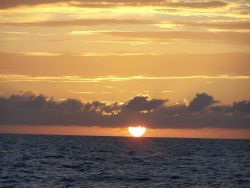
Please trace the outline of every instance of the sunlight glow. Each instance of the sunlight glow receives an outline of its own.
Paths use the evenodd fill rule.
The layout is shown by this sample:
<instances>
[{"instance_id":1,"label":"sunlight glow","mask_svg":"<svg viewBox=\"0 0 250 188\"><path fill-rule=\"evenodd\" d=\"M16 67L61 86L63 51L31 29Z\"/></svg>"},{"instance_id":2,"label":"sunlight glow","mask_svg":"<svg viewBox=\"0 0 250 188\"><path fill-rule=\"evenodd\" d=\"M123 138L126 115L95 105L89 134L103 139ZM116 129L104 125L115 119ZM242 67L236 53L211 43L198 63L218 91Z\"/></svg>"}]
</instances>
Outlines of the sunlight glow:
<instances>
[{"instance_id":1,"label":"sunlight glow","mask_svg":"<svg viewBox=\"0 0 250 188\"><path fill-rule=\"evenodd\" d=\"M130 134L134 137L140 137L144 135L146 131L146 128L144 127L139 126L137 127L129 127L128 129Z\"/></svg>"}]
</instances>

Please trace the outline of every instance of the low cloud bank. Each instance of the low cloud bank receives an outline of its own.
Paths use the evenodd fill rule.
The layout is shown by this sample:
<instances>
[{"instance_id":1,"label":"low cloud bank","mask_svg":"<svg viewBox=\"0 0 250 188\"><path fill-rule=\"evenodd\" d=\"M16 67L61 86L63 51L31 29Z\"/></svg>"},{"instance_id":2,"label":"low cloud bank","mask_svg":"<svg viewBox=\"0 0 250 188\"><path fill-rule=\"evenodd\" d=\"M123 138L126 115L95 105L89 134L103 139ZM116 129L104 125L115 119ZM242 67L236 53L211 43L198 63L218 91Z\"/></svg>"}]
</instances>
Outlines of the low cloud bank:
<instances>
[{"instance_id":1,"label":"low cloud bank","mask_svg":"<svg viewBox=\"0 0 250 188\"><path fill-rule=\"evenodd\" d=\"M148 96L137 96L123 103L116 102L109 104L99 101L85 102L75 99L69 99L62 101L57 101L52 98L45 97L44 95L37 95L27 92L27 93L0 98L0 125L66 125L111 127L126 127L135 124L141 124L151 128L203 128L207 127L214 128L218 128L241 129L250 128L250 100L244 100L228 105L221 105L214 97L204 93L198 93L188 105L184 104L169 105L167 99L152 99Z\"/></svg>"}]
</instances>

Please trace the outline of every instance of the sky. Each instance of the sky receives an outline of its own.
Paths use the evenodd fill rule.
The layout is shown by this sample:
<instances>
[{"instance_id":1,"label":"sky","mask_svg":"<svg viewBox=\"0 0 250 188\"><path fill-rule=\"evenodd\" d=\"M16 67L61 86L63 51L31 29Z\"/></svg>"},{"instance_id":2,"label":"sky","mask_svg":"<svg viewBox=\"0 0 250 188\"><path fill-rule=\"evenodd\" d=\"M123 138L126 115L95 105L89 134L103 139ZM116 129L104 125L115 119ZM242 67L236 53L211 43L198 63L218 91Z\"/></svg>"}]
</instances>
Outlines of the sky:
<instances>
[{"instance_id":1,"label":"sky","mask_svg":"<svg viewBox=\"0 0 250 188\"><path fill-rule=\"evenodd\" d=\"M148 130L145 136L182 137L250 138L250 94L249 90L250 80L250 4L248 0L222 1L138 0L25 0L1 0L0 7L0 132L17 133L97 135L128 136L127 127L133 125L147 126Z\"/></svg>"}]
</instances>

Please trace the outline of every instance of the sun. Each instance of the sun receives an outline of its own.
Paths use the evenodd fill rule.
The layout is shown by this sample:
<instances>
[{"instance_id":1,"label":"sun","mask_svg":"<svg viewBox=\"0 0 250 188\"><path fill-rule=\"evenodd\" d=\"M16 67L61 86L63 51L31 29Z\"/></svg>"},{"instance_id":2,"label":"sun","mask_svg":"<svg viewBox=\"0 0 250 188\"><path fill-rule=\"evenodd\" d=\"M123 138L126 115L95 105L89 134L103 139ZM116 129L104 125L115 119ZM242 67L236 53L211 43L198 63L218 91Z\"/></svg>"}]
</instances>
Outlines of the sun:
<instances>
[{"instance_id":1,"label":"sun","mask_svg":"<svg viewBox=\"0 0 250 188\"><path fill-rule=\"evenodd\" d=\"M138 127L128 127L128 130L130 134L134 137L140 137L144 135L146 131L146 128L141 126L136 126Z\"/></svg>"}]
</instances>

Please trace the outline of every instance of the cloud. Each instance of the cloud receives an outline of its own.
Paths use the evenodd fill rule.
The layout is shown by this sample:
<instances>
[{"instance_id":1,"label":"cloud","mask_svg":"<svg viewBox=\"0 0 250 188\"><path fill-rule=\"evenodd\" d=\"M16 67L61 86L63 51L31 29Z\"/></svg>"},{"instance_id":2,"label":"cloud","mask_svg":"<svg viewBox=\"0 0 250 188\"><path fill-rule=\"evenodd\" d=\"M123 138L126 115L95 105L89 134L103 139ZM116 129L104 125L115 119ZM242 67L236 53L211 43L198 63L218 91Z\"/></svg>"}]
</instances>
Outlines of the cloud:
<instances>
[{"instance_id":1,"label":"cloud","mask_svg":"<svg viewBox=\"0 0 250 188\"><path fill-rule=\"evenodd\" d=\"M235 12L241 15L246 15L246 16L250 15L250 10L243 10Z\"/></svg>"},{"instance_id":2,"label":"cloud","mask_svg":"<svg viewBox=\"0 0 250 188\"><path fill-rule=\"evenodd\" d=\"M215 128L228 128L233 129L250 128L250 110L249 112L250 101L242 101L236 102L231 105L223 105L216 104L213 97L205 93L201 93L196 95L189 105L184 104L166 105L166 99L152 99L147 96L137 96L123 103L116 102L109 104L99 101L80 101L76 99L69 99L62 101L57 101L52 98L48 98L42 95L35 95L29 92L25 93L4 98L0 98L0 125L61 125L70 126L74 125L81 126L118 127L126 127L132 124L142 124L150 128L202 128L206 127Z\"/></svg>"},{"instance_id":3,"label":"cloud","mask_svg":"<svg viewBox=\"0 0 250 188\"><path fill-rule=\"evenodd\" d=\"M152 99L152 100L147 96L137 96L132 99L128 101L124 107L124 110L131 111L143 111L141 110L149 111L155 109L160 106L164 104L165 102L165 100L157 99Z\"/></svg>"},{"instance_id":4,"label":"cloud","mask_svg":"<svg viewBox=\"0 0 250 188\"><path fill-rule=\"evenodd\" d=\"M160 40L179 40L203 42L216 42L233 44L248 45L249 45L250 32L202 32L180 31L135 31L133 32L103 32L103 34L114 36L124 37L129 38L151 39Z\"/></svg>"},{"instance_id":5,"label":"cloud","mask_svg":"<svg viewBox=\"0 0 250 188\"><path fill-rule=\"evenodd\" d=\"M206 94L207 93L203 93L199 94L199 92L195 97L190 103L189 105L189 109L192 111L198 111L202 110L207 107L217 102L213 99L213 97Z\"/></svg>"},{"instance_id":6,"label":"cloud","mask_svg":"<svg viewBox=\"0 0 250 188\"><path fill-rule=\"evenodd\" d=\"M57 20L49 21L29 22L12 22L0 23L0 25L9 26L22 26L20 27L27 26L37 26L42 27L40 26L47 27L56 27L75 26L89 26L106 25L125 24L153 24L157 22L151 20L147 20L127 19L78 19L76 20Z\"/></svg>"},{"instance_id":7,"label":"cloud","mask_svg":"<svg viewBox=\"0 0 250 188\"><path fill-rule=\"evenodd\" d=\"M250 30L250 22L248 21L227 21L205 22L199 22L189 21L183 22L179 21L173 22L164 22L153 20L126 19L76 19L74 20L53 20L47 21L25 22L4 22L0 23L0 25L4 26L29 27L55 27L78 26L88 26L111 25L123 25L127 24L140 25L147 25L154 24L164 28L165 26L169 27L169 24L186 26L191 27L189 26L195 27L211 29L232 30ZM104 32L106 31L99 31L101 30L95 31L88 31L83 30L85 31L72 31L72 34L91 34L95 33L95 34ZM26 34L28 33L22 32L5 32L3 33L10 34Z\"/></svg>"},{"instance_id":8,"label":"cloud","mask_svg":"<svg viewBox=\"0 0 250 188\"><path fill-rule=\"evenodd\" d=\"M63 54L62 53L54 52L21 52L18 54L26 56L42 56L40 57L53 56L51 57L56 56L62 56Z\"/></svg>"},{"instance_id":9,"label":"cloud","mask_svg":"<svg viewBox=\"0 0 250 188\"><path fill-rule=\"evenodd\" d=\"M111 54L110 55L102 56L98 52L99 56L89 56L81 56L76 53L63 52L56 52L58 53L62 53L62 56L34 56L34 54L6 53L0 51L0 57L1 61L0 66L1 70L8 70L0 73L0 80L5 82L17 80L27 81L30 80L39 80L50 81L46 76L50 76L52 81L58 77L62 77L61 80L72 74L80 76L80 78L93 78L97 76L107 77L109 74L118 77L122 77L135 76L133 79L150 79L157 78L159 81L161 78L172 79L184 79L188 78L193 79L206 79L205 82L210 81L214 82L218 79L225 80L237 79L235 80L246 80L250 78L249 72L250 66L249 61L250 57L250 53L218 53L196 54L186 54L180 53L174 54L152 55L141 55L131 54L124 59L124 56ZM74 62L74 66L68 63L70 62ZM167 90L166 88L162 90Z\"/></svg>"},{"instance_id":10,"label":"cloud","mask_svg":"<svg viewBox=\"0 0 250 188\"><path fill-rule=\"evenodd\" d=\"M61 3L67 3L72 6L92 7L107 7L118 6L122 6L131 5L129 6L136 5L158 5L165 2L165 0L75 0L74 2L66 0L35 0L37 1L29 0L24 1L22 0L10 0L12 1L6 0L2 0L0 3L0 8L4 9L9 8L21 6L30 6L46 4Z\"/></svg>"},{"instance_id":11,"label":"cloud","mask_svg":"<svg viewBox=\"0 0 250 188\"><path fill-rule=\"evenodd\" d=\"M181 25L197 27L212 28L217 29L230 30L234 29L235 30L250 30L250 22L248 21L228 21L224 22L220 21L215 21L217 22L173 22L174 24Z\"/></svg>"},{"instance_id":12,"label":"cloud","mask_svg":"<svg viewBox=\"0 0 250 188\"><path fill-rule=\"evenodd\" d=\"M36 1L32 0L10 0L12 1L7 0L4 0L0 1L0 8L3 9L11 8L21 6L28 6L41 5L45 4L60 3L67 2L67 0L34 0Z\"/></svg>"},{"instance_id":13,"label":"cloud","mask_svg":"<svg viewBox=\"0 0 250 188\"><path fill-rule=\"evenodd\" d=\"M232 107L232 111L245 112L250 113L250 101L244 100L245 101L235 102Z\"/></svg>"},{"instance_id":14,"label":"cloud","mask_svg":"<svg viewBox=\"0 0 250 188\"><path fill-rule=\"evenodd\" d=\"M188 1L183 1L175 2L177 1L159 0L77 0L73 1L63 0L35 0L37 1L31 0L10 0L12 1L7 0L3 0L1 1L0 2L0 9L4 9L21 6L30 6L47 4L60 3L66 3L72 6L99 8L99 7L103 8L107 7L120 6L162 6L180 8L215 8L227 6L228 4L227 2L216 0L218 1L206 1L202 2L194 1L196 2Z\"/></svg>"},{"instance_id":15,"label":"cloud","mask_svg":"<svg viewBox=\"0 0 250 188\"><path fill-rule=\"evenodd\" d=\"M97 76L93 77L71 76L35 76L16 74L12 74L0 73L0 82L47 82L56 83L54 82L63 83L82 83L103 82L122 82L126 81L143 80L179 80L194 79L203 80L207 79L212 80L210 79L227 80L245 80L250 79L250 75L219 75L213 76L203 75L181 76L145 76L141 75L125 76Z\"/></svg>"},{"instance_id":16,"label":"cloud","mask_svg":"<svg viewBox=\"0 0 250 188\"><path fill-rule=\"evenodd\" d=\"M195 1L191 2L187 1L182 1L178 2L171 2L167 3L168 8L169 7L180 8L178 7L183 8L213 8L224 7L228 5L228 3L223 1L206 1L200 2L196 1L195 3Z\"/></svg>"}]
</instances>

